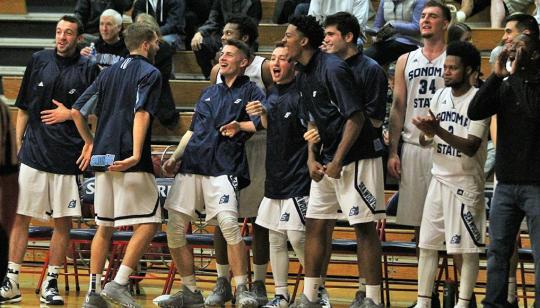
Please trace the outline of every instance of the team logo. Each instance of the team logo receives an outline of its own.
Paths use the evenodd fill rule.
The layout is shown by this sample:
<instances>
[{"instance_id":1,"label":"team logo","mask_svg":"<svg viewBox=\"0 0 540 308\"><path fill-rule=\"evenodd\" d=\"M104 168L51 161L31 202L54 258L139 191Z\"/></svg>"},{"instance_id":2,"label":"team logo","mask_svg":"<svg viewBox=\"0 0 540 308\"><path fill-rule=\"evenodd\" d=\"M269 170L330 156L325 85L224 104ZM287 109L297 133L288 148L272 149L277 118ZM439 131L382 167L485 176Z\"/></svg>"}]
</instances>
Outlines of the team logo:
<instances>
[{"instance_id":1,"label":"team logo","mask_svg":"<svg viewBox=\"0 0 540 308\"><path fill-rule=\"evenodd\" d=\"M44 85L42 81L38 84L38 87L44 87Z\"/></svg>"},{"instance_id":2,"label":"team logo","mask_svg":"<svg viewBox=\"0 0 540 308\"><path fill-rule=\"evenodd\" d=\"M73 94L78 90L74 89L71 89L68 93L72 95Z\"/></svg>"},{"instance_id":3,"label":"team logo","mask_svg":"<svg viewBox=\"0 0 540 308\"><path fill-rule=\"evenodd\" d=\"M283 213L280 219L280 221L284 222L288 222L290 217L290 213Z\"/></svg>"},{"instance_id":4,"label":"team logo","mask_svg":"<svg viewBox=\"0 0 540 308\"><path fill-rule=\"evenodd\" d=\"M316 97L317 93L317 91L313 91L313 92L312 96L315 97Z\"/></svg>"},{"instance_id":5,"label":"team logo","mask_svg":"<svg viewBox=\"0 0 540 308\"><path fill-rule=\"evenodd\" d=\"M71 200L68 205L68 208L75 208L76 206L76 200Z\"/></svg>"},{"instance_id":6,"label":"team logo","mask_svg":"<svg viewBox=\"0 0 540 308\"><path fill-rule=\"evenodd\" d=\"M230 175L228 177L229 181L233 187L233 188L236 192L238 189L238 181L237 177Z\"/></svg>"},{"instance_id":7,"label":"team logo","mask_svg":"<svg viewBox=\"0 0 540 308\"><path fill-rule=\"evenodd\" d=\"M211 98L210 100L210 97L207 98L203 101L210 102Z\"/></svg>"},{"instance_id":8,"label":"team logo","mask_svg":"<svg viewBox=\"0 0 540 308\"><path fill-rule=\"evenodd\" d=\"M243 100L241 99L236 99L234 102L234 104L238 104Z\"/></svg>"},{"instance_id":9,"label":"team logo","mask_svg":"<svg viewBox=\"0 0 540 308\"><path fill-rule=\"evenodd\" d=\"M359 208L360 207L357 206L353 207L350 209L349 216L355 216L359 214Z\"/></svg>"},{"instance_id":10,"label":"team logo","mask_svg":"<svg viewBox=\"0 0 540 308\"><path fill-rule=\"evenodd\" d=\"M227 194L222 196L221 197L219 201L219 204L227 204L229 201L229 195Z\"/></svg>"},{"instance_id":11,"label":"team logo","mask_svg":"<svg viewBox=\"0 0 540 308\"><path fill-rule=\"evenodd\" d=\"M291 112L286 112L286 115L285 113L284 118L288 118L291 114Z\"/></svg>"},{"instance_id":12,"label":"team logo","mask_svg":"<svg viewBox=\"0 0 540 308\"><path fill-rule=\"evenodd\" d=\"M460 244L461 240L461 236L457 234L453 235L451 239L450 244Z\"/></svg>"},{"instance_id":13,"label":"team logo","mask_svg":"<svg viewBox=\"0 0 540 308\"><path fill-rule=\"evenodd\" d=\"M457 191L457 195L463 196L464 192L463 189L458 189Z\"/></svg>"}]
</instances>

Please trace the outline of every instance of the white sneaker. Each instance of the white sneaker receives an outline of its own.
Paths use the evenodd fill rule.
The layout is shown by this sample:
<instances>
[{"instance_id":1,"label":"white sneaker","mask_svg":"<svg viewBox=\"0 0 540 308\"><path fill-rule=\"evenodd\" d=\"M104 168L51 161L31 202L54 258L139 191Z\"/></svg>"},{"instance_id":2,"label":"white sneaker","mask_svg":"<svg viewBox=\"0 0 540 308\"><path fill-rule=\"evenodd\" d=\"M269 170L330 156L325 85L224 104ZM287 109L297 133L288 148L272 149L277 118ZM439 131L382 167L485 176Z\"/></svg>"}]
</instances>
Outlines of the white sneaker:
<instances>
[{"instance_id":1,"label":"white sneaker","mask_svg":"<svg viewBox=\"0 0 540 308\"><path fill-rule=\"evenodd\" d=\"M288 308L289 304L288 299L284 296L280 294L276 294L274 298L263 306L261 307L266 308Z\"/></svg>"},{"instance_id":2,"label":"white sneaker","mask_svg":"<svg viewBox=\"0 0 540 308\"><path fill-rule=\"evenodd\" d=\"M60 296L57 283L57 279L50 279L49 281L45 281L41 289L41 293L40 302L50 305L63 305L64 303L64 299Z\"/></svg>"},{"instance_id":3,"label":"white sneaker","mask_svg":"<svg viewBox=\"0 0 540 308\"><path fill-rule=\"evenodd\" d=\"M319 292L320 302L323 308L330 308L332 307L330 301L329 295L326 289L327 288L321 287L323 288L319 288Z\"/></svg>"},{"instance_id":4,"label":"white sneaker","mask_svg":"<svg viewBox=\"0 0 540 308\"><path fill-rule=\"evenodd\" d=\"M0 304L17 303L21 301L22 299L21 294L18 283L15 282L10 279L6 276L0 287Z\"/></svg>"}]
</instances>

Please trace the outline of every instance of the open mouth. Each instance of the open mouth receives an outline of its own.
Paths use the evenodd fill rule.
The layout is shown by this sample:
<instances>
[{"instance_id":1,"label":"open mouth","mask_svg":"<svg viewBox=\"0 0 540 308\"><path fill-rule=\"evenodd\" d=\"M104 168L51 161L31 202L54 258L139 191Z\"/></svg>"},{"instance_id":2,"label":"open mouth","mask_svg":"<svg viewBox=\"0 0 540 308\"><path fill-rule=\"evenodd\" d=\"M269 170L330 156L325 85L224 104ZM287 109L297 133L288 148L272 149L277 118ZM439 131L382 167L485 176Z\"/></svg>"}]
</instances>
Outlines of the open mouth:
<instances>
[{"instance_id":1,"label":"open mouth","mask_svg":"<svg viewBox=\"0 0 540 308\"><path fill-rule=\"evenodd\" d=\"M272 68L272 74L274 78L279 78L281 75L281 69L279 67L276 67Z\"/></svg>"}]
</instances>

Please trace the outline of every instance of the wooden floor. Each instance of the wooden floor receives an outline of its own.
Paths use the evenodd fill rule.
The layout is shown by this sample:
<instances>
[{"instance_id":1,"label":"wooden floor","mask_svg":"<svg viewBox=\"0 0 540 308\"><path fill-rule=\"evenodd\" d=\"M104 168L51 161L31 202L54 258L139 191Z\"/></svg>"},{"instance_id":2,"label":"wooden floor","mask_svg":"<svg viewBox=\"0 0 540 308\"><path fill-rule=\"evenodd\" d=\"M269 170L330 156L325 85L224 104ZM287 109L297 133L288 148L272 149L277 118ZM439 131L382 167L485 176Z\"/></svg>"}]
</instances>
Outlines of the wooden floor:
<instances>
[{"instance_id":1,"label":"wooden floor","mask_svg":"<svg viewBox=\"0 0 540 308\"><path fill-rule=\"evenodd\" d=\"M46 307L48 306L40 303L39 296L34 293L35 287L39 278L39 274L23 273L20 280L23 296L23 300L20 304L4 305L0 305L3 307L38 307ZM354 295L356 286L355 282L341 283L332 282L327 285L333 307L348 307ZM59 283L60 291L65 300L65 307L81 307L85 296L88 285L88 279L85 275L81 279L81 292L76 293L73 278L70 276L70 283L71 291L68 292L64 291L64 279L60 276ZM141 282L141 295L134 295L137 302L144 307L156 307L151 301L162 293L163 281L157 280L146 279ZM416 292L391 291L391 307L406 307L412 304L416 297ZM211 282L198 282L198 286L203 289L204 296L207 296L213 285L214 278L211 276L202 276L198 278ZM271 279L266 280L269 296L273 296L273 288ZM23 271L35 270L39 268L24 267ZM177 281L173 289L173 294L178 289ZM482 296L477 296L478 303L480 303ZM440 292L441 297L442 302L442 292ZM292 293L292 286L290 290Z\"/></svg>"}]
</instances>

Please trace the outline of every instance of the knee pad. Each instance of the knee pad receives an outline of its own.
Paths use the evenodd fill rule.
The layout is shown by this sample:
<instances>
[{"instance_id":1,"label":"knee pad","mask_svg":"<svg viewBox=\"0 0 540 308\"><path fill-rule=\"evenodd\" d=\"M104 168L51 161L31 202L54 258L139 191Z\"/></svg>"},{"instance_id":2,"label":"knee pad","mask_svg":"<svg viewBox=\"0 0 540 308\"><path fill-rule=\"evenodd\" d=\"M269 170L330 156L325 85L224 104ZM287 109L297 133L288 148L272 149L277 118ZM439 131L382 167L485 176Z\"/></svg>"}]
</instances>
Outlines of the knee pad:
<instances>
[{"instance_id":1,"label":"knee pad","mask_svg":"<svg viewBox=\"0 0 540 308\"><path fill-rule=\"evenodd\" d=\"M167 225L167 243L170 248L178 248L183 247L187 245L186 232L185 227L191 221L188 215L171 210L168 212L169 218Z\"/></svg>"},{"instance_id":2,"label":"knee pad","mask_svg":"<svg viewBox=\"0 0 540 308\"><path fill-rule=\"evenodd\" d=\"M238 225L238 219L236 214L231 212L221 212L217 214L217 220L222 233L228 245L234 245L239 243L243 240L240 233L240 229Z\"/></svg>"}]
</instances>

